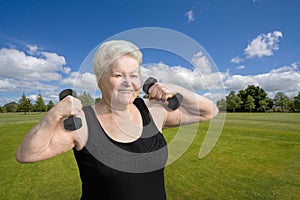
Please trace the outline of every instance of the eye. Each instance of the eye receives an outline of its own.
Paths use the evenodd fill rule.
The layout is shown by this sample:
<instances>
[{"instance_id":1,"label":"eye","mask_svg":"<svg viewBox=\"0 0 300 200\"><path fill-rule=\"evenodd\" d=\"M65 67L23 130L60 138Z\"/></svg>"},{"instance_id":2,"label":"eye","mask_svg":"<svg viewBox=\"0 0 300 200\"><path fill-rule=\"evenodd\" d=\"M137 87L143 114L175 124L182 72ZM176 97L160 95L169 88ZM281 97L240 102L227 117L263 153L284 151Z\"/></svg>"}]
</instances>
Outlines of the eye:
<instances>
[{"instance_id":1,"label":"eye","mask_svg":"<svg viewBox=\"0 0 300 200\"><path fill-rule=\"evenodd\" d=\"M131 74L130 76L133 78L139 78L139 75L137 74Z\"/></svg>"},{"instance_id":2,"label":"eye","mask_svg":"<svg viewBox=\"0 0 300 200\"><path fill-rule=\"evenodd\" d=\"M122 74L113 74L113 77L120 78L124 77L123 76Z\"/></svg>"}]
</instances>

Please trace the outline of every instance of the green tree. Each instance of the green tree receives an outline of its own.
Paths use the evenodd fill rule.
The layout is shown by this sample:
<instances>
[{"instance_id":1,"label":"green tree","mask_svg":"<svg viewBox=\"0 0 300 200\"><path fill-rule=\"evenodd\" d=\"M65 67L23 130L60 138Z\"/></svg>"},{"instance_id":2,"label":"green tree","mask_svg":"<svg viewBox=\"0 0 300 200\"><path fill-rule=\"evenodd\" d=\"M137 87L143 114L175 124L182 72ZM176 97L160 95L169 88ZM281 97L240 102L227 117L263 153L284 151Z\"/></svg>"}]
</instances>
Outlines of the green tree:
<instances>
[{"instance_id":1,"label":"green tree","mask_svg":"<svg viewBox=\"0 0 300 200\"><path fill-rule=\"evenodd\" d=\"M266 109L261 106L264 105L259 102L263 100L267 101L267 93L261 88L258 86L250 85L244 90L240 90L238 94L238 95L241 99L243 102L240 109L242 111L247 111L247 104L246 106L247 99L249 95L253 97L254 99L254 101L255 107L253 111L260 112L265 110Z\"/></svg>"},{"instance_id":2,"label":"green tree","mask_svg":"<svg viewBox=\"0 0 300 200\"><path fill-rule=\"evenodd\" d=\"M16 112L18 108L18 104L15 102L11 102L9 103L8 103L3 106L6 110L8 112Z\"/></svg>"},{"instance_id":3,"label":"green tree","mask_svg":"<svg viewBox=\"0 0 300 200\"><path fill-rule=\"evenodd\" d=\"M226 100L222 98L222 99L217 101L217 106L220 111L226 111Z\"/></svg>"},{"instance_id":4,"label":"green tree","mask_svg":"<svg viewBox=\"0 0 300 200\"><path fill-rule=\"evenodd\" d=\"M251 113L252 109L254 109L256 105L255 104L255 100L252 96L248 95L245 103L245 109L249 110Z\"/></svg>"},{"instance_id":5,"label":"green tree","mask_svg":"<svg viewBox=\"0 0 300 200\"><path fill-rule=\"evenodd\" d=\"M234 111L238 108L240 108L240 107L243 102L240 97L236 95L234 91L231 91L227 97L226 95L226 102L227 110L234 112L236 112Z\"/></svg>"},{"instance_id":6,"label":"green tree","mask_svg":"<svg viewBox=\"0 0 300 200\"><path fill-rule=\"evenodd\" d=\"M50 100L47 105L46 108L47 106L47 111L49 111L53 106L54 108L54 104L52 100Z\"/></svg>"},{"instance_id":7,"label":"green tree","mask_svg":"<svg viewBox=\"0 0 300 200\"><path fill-rule=\"evenodd\" d=\"M149 94L144 94L143 98L145 99L149 99Z\"/></svg>"},{"instance_id":8,"label":"green tree","mask_svg":"<svg viewBox=\"0 0 300 200\"><path fill-rule=\"evenodd\" d=\"M19 103L17 111L20 112L24 112L25 115L33 109L33 106L30 99L28 99L25 95L25 94L24 92L20 100L19 99Z\"/></svg>"},{"instance_id":9,"label":"green tree","mask_svg":"<svg viewBox=\"0 0 300 200\"><path fill-rule=\"evenodd\" d=\"M96 98L95 101L95 103L99 103L101 100L101 98Z\"/></svg>"},{"instance_id":10,"label":"green tree","mask_svg":"<svg viewBox=\"0 0 300 200\"><path fill-rule=\"evenodd\" d=\"M291 102L291 101L287 95L286 96L284 92L277 92L273 100L274 101L274 105L278 107L279 107L282 112L289 110L289 109Z\"/></svg>"},{"instance_id":11,"label":"green tree","mask_svg":"<svg viewBox=\"0 0 300 200\"><path fill-rule=\"evenodd\" d=\"M0 106L0 113L4 113L7 112L6 108L4 106Z\"/></svg>"},{"instance_id":12,"label":"green tree","mask_svg":"<svg viewBox=\"0 0 300 200\"><path fill-rule=\"evenodd\" d=\"M263 99L259 101L260 108L263 109L264 113L265 112L273 107L273 103L272 99L271 99L267 97L268 98Z\"/></svg>"},{"instance_id":13,"label":"green tree","mask_svg":"<svg viewBox=\"0 0 300 200\"><path fill-rule=\"evenodd\" d=\"M84 92L83 94L78 95L78 98L81 102L83 106L87 106L92 105L96 102L95 101L89 93Z\"/></svg>"},{"instance_id":14,"label":"green tree","mask_svg":"<svg viewBox=\"0 0 300 200\"><path fill-rule=\"evenodd\" d=\"M36 102L34 106L34 111L38 112L42 113L40 112L44 112L48 109L47 108L45 104L41 94L39 94L37 98Z\"/></svg>"},{"instance_id":15,"label":"green tree","mask_svg":"<svg viewBox=\"0 0 300 200\"><path fill-rule=\"evenodd\" d=\"M294 108L296 112L300 112L300 92L298 92L298 95L293 98L293 102Z\"/></svg>"}]
</instances>

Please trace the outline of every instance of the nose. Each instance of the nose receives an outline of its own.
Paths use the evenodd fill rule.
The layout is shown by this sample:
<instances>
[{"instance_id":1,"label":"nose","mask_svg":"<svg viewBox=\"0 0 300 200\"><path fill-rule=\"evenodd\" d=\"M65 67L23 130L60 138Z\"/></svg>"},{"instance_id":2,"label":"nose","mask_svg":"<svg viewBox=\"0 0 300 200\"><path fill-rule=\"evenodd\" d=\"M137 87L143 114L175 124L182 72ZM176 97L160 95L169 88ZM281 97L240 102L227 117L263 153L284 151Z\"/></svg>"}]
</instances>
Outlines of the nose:
<instances>
[{"instance_id":1,"label":"nose","mask_svg":"<svg viewBox=\"0 0 300 200\"><path fill-rule=\"evenodd\" d=\"M122 84L126 86L130 86L132 82L131 78L127 75L125 76L124 76Z\"/></svg>"}]
</instances>

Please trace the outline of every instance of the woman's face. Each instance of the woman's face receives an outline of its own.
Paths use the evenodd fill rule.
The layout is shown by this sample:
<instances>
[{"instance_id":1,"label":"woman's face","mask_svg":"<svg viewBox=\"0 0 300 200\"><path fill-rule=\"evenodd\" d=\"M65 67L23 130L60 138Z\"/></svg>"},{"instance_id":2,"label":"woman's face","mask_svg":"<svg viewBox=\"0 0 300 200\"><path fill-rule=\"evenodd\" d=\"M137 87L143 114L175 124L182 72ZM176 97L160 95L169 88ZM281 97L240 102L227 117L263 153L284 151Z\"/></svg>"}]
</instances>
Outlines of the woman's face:
<instances>
[{"instance_id":1,"label":"woman's face","mask_svg":"<svg viewBox=\"0 0 300 200\"><path fill-rule=\"evenodd\" d=\"M138 61L132 57L128 55L124 55L114 62L110 68L105 72L98 83L98 85L102 93L102 98L106 103L110 103L112 107L120 107L126 106L134 101L134 99L138 96L140 89L140 67Z\"/></svg>"}]
</instances>

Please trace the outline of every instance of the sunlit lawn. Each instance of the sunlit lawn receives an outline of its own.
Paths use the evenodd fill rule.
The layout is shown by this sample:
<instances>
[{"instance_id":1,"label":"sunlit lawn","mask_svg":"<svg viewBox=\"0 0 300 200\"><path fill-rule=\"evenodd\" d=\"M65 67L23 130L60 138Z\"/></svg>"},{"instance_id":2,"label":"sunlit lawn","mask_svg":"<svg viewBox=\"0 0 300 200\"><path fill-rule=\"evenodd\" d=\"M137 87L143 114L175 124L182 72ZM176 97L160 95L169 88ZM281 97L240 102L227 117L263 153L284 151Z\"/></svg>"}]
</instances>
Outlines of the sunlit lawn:
<instances>
[{"instance_id":1,"label":"sunlit lawn","mask_svg":"<svg viewBox=\"0 0 300 200\"><path fill-rule=\"evenodd\" d=\"M201 123L197 130L197 135L188 149L181 157L166 168L165 174L168 199L183 199L187 200L210 199L300 199L300 114L292 113L227 113L224 128L218 143L210 154L203 159L199 159L198 154L209 124L208 122ZM21 113L7 114L0 114L0 199L10 200L27 199L39 199L60 200L79 199L81 192L80 179L72 151L52 159L32 164L20 164L15 161L15 151L25 134L44 114L35 114L25 115ZM170 143L178 129L169 129L163 132ZM188 127L196 129L196 125Z\"/></svg>"}]
</instances>

